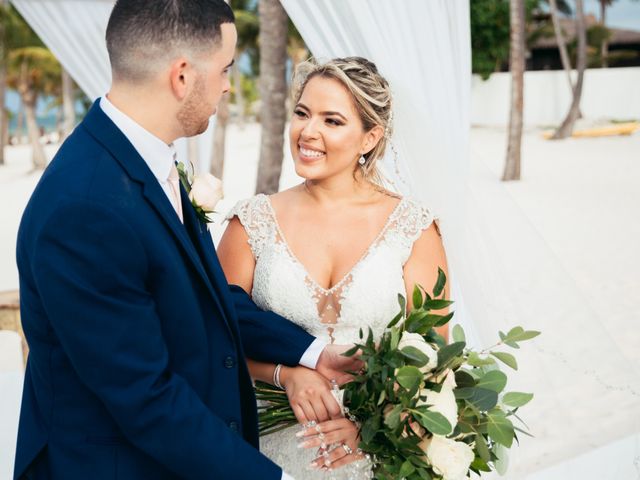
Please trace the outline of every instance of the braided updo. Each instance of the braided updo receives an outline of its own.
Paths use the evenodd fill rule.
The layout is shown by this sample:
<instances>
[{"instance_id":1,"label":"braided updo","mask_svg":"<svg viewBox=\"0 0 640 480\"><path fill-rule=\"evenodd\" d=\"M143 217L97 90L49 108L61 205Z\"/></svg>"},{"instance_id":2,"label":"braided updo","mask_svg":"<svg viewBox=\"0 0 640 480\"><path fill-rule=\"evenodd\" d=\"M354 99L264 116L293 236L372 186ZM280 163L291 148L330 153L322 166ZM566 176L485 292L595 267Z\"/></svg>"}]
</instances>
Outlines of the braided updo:
<instances>
[{"instance_id":1,"label":"braided updo","mask_svg":"<svg viewBox=\"0 0 640 480\"><path fill-rule=\"evenodd\" d=\"M364 131L367 132L376 126L381 126L384 130L384 134L373 149L364 155L366 160L362 168L364 178L375 182L379 181L379 175L375 163L383 156L392 133L392 97L390 88L386 79L380 75L374 63L362 57L337 58L321 63L314 59L303 62L296 67L293 80L292 91L294 105L298 103L309 80L315 77L330 78L338 81L347 88L353 98L356 109L362 122Z\"/></svg>"}]
</instances>

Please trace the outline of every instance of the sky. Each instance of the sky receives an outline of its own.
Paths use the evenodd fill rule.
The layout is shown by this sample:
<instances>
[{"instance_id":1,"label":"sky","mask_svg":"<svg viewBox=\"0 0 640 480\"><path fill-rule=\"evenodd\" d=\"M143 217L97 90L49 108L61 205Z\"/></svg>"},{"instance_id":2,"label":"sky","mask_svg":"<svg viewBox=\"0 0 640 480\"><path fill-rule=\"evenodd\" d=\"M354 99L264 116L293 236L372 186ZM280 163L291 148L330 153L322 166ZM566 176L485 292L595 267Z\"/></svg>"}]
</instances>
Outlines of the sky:
<instances>
[{"instance_id":1,"label":"sky","mask_svg":"<svg viewBox=\"0 0 640 480\"><path fill-rule=\"evenodd\" d=\"M615 0L611 6L607 8L606 17L607 26L617 28L640 31L640 0ZM585 0L585 7L586 13L593 13L598 19L600 15L599 0Z\"/></svg>"}]
</instances>

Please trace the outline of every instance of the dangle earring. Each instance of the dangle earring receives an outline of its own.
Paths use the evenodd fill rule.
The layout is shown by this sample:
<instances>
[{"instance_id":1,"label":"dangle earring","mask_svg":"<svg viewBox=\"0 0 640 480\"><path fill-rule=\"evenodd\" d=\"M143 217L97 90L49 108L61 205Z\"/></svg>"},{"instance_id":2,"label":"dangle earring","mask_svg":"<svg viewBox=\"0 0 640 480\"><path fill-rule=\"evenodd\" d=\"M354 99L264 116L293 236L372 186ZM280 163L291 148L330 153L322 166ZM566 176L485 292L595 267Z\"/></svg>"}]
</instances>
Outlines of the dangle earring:
<instances>
[{"instance_id":1,"label":"dangle earring","mask_svg":"<svg viewBox=\"0 0 640 480\"><path fill-rule=\"evenodd\" d=\"M364 155L361 155L358 161L358 162L360 166L364 166L366 162L366 157L365 159Z\"/></svg>"}]
</instances>

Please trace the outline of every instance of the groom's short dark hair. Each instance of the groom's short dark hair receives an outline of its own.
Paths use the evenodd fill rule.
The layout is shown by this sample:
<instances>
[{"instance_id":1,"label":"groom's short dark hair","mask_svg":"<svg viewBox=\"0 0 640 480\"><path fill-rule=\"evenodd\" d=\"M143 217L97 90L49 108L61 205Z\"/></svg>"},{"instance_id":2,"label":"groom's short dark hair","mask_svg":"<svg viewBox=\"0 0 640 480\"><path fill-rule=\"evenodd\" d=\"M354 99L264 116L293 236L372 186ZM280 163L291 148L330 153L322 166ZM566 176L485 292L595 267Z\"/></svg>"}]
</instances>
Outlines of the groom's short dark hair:
<instances>
[{"instance_id":1,"label":"groom's short dark hair","mask_svg":"<svg viewBox=\"0 0 640 480\"><path fill-rule=\"evenodd\" d=\"M224 0L117 0L111 13L106 32L106 43L114 77L134 81L144 80L156 73L158 68L175 56L209 52L221 39L221 24L235 22L234 13Z\"/></svg>"}]
</instances>

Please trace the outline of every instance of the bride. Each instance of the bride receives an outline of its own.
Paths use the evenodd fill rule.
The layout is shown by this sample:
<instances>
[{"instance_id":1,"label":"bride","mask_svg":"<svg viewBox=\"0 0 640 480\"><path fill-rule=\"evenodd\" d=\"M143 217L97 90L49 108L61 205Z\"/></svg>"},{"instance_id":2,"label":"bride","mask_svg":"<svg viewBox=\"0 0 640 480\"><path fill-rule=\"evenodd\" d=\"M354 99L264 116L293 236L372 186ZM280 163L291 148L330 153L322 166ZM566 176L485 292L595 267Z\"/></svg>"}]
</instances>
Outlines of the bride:
<instances>
[{"instance_id":1,"label":"bride","mask_svg":"<svg viewBox=\"0 0 640 480\"><path fill-rule=\"evenodd\" d=\"M261 308L273 311L297 323L327 343L349 344L359 341L359 329L371 327L378 338L398 309L397 295L401 293L410 300L414 285L432 286L436 282L438 266L446 271L446 259L440 235L431 212L411 199L402 198L384 188L375 164L383 155L391 135L392 101L389 85L372 62L357 56L332 60L326 63L305 62L298 67L294 79L294 110L290 128L290 146L297 174L305 180L302 184L271 196L259 195L238 203L228 215L230 221L217 251L229 283L242 287ZM341 415L328 381L311 369L264 364L248 360L252 377L284 388L297 419L303 424L313 421L320 423L300 445L295 444L298 428L293 427L264 437L261 450L293 476L306 479L325 478L323 470L332 470L350 464L348 468L332 472L336 479L367 477L371 467L358 449L358 427ZM446 338L447 332L444 326L439 333Z\"/></svg>"}]
</instances>

